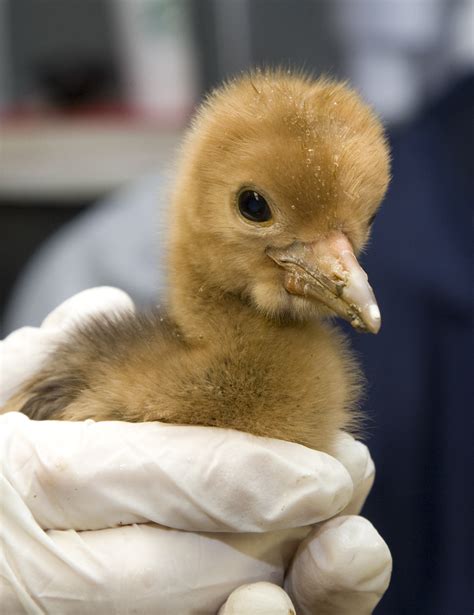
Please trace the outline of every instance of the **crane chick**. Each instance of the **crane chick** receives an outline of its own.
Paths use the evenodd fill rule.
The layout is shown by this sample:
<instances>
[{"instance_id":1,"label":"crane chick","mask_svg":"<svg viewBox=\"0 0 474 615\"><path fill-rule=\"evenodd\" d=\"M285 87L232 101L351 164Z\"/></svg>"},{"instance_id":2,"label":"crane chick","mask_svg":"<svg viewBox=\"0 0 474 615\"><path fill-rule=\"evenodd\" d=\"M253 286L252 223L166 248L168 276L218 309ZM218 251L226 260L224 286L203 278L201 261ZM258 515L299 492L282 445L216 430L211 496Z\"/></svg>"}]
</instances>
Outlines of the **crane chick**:
<instances>
[{"instance_id":1,"label":"crane chick","mask_svg":"<svg viewBox=\"0 0 474 615\"><path fill-rule=\"evenodd\" d=\"M169 279L166 311L140 315L126 314L89 320L53 351L45 366L7 405L37 419L156 421L225 427L292 441L330 453L337 431L354 425L362 377L345 339L328 317L338 315L360 330L376 333L380 326L380 314L366 275L356 259L368 239L372 222L386 190L389 177L389 154L382 127L370 109L344 84L285 72L259 71L235 80L216 90L201 107L184 143L171 204L171 229L169 241Z\"/></svg>"}]
</instances>

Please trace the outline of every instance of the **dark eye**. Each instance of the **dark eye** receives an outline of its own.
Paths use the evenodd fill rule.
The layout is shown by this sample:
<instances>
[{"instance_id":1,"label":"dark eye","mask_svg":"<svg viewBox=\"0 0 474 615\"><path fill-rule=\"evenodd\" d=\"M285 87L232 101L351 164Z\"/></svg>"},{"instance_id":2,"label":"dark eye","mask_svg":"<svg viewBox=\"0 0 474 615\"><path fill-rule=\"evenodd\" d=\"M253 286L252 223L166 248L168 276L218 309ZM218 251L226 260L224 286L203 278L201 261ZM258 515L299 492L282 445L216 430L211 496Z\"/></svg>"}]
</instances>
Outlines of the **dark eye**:
<instances>
[{"instance_id":1,"label":"dark eye","mask_svg":"<svg viewBox=\"0 0 474 615\"><path fill-rule=\"evenodd\" d=\"M270 209L265 199L257 192L250 190L245 190L238 195L238 202L239 210L243 217L251 221L261 223L271 220L272 214Z\"/></svg>"},{"instance_id":2,"label":"dark eye","mask_svg":"<svg viewBox=\"0 0 474 615\"><path fill-rule=\"evenodd\" d=\"M373 214L370 218L368 222L368 226L371 227L374 222L375 218L376 218L376 214Z\"/></svg>"}]
</instances>

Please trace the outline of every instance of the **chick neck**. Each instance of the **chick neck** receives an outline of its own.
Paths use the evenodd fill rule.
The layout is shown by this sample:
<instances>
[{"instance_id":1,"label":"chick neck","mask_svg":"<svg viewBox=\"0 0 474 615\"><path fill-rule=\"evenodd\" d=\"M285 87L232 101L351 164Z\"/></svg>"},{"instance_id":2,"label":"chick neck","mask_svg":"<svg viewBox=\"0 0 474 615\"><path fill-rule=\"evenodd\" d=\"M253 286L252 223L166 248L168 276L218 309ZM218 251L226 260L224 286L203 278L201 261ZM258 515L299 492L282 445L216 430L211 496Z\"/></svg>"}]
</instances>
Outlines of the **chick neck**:
<instances>
[{"instance_id":1,"label":"chick neck","mask_svg":"<svg viewBox=\"0 0 474 615\"><path fill-rule=\"evenodd\" d=\"M259 312L244 295L227 291L213 284L206 272L198 263L193 262L192 248L185 245L175 246L171 258L171 273L168 296L168 310L172 319L178 326L187 339L197 341L208 338L224 328L229 329L229 324L238 325L239 330L246 321L253 325L258 321L269 323L265 316Z\"/></svg>"}]
</instances>

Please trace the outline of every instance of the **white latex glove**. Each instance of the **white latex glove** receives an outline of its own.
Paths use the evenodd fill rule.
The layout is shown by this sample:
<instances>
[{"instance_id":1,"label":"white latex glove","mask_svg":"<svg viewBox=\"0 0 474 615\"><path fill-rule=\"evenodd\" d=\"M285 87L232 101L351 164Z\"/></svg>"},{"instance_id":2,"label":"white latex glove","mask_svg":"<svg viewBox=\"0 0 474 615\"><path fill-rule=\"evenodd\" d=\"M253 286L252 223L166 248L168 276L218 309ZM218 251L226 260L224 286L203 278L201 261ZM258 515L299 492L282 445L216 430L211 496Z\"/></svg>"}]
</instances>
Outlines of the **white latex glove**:
<instances>
[{"instance_id":1,"label":"white latex glove","mask_svg":"<svg viewBox=\"0 0 474 615\"><path fill-rule=\"evenodd\" d=\"M179 614L216 613L224 614L288 614L295 607L281 587L284 582L298 613L370 614L389 583L391 564L388 548L372 526L361 517L347 516L320 523L339 513L357 513L373 483L374 466L366 447L341 434L337 459L299 445L223 429L149 423L32 421L17 412L0 416L0 538L0 604L2 613L94 614L125 613ZM129 297L117 289L101 288L79 293L51 313L40 328L21 328L0 343L1 405L41 366L51 347L67 334L68 329L88 314L135 309ZM301 545L290 567L294 551Z\"/></svg>"}]
</instances>

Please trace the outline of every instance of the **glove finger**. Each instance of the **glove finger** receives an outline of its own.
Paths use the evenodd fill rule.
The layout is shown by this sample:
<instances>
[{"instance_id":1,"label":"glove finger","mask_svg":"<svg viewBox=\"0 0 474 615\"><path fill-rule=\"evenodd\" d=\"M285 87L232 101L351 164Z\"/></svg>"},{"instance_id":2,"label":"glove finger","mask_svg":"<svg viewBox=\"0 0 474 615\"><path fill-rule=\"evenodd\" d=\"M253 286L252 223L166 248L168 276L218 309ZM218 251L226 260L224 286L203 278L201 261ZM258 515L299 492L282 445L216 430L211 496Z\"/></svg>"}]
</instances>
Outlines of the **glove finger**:
<instances>
[{"instance_id":1,"label":"glove finger","mask_svg":"<svg viewBox=\"0 0 474 615\"><path fill-rule=\"evenodd\" d=\"M342 463L349 473L353 482L353 493L351 501L341 514L346 515L354 515L359 514L372 487L375 476L375 466L367 446L363 443L354 439L351 435L342 431L336 442L333 453L335 457Z\"/></svg>"},{"instance_id":2,"label":"glove finger","mask_svg":"<svg viewBox=\"0 0 474 615\"><path fill-rule=\"evenodd\" d=\"M4 532L2 549L0 553L0 602L9 614L21 612L61 615L84 613L147 613L168 614L215 613L233 590L243 584L266 580L282 584L284 571L306 531L301 529L265 534L202 534L173 530L150 524L126 526L119 528L82 532L53 530L45 532L39 528L21 499L3 478L2 493L6 505L0 512Z\"/></svg>"},{"instance_id":3,"label":"glove finger","mask_svg":"<svg viewBox=\"0 0 474 615\"><path fill-rule=\"evenodd\" d=\"M85 290L69 298L52 311L43 321L41 327L43 329L53 329L58 328L66 330L90 316L94 316L104 313L111 315L115 313L122 313L125 311L134 311L134 303L128 294L117 288L104 286Z\"/></svg>"},{"instance_id":4,"label":"glove finger","mask_svg":"<svg viewBox=\"0 0 474 615\"><path fill-rule=\"evenodd\" d=\"M281 587L272 583L264 582L258 582L242 586L233 591L219 611L217 615L241 615L247 613L254 615L296 615L294 607L289 597Z\"/></svg>"},{"instance_id":5,"label":"glove finger","mask_svg":"<svg viewBox=\"0 0 474 615\"><path fill-rule=\"evenodd\" d=\"M346 469L333 457L293 443L257 437L233 430L193 426L180 426L156 423L32 421L17 412L0 416L0 463L6 476L44 529L99 529L117 525L152 521L166 526L195 531L258 532L310 525L333 516L345 508L352 495L352 482Z\"/></svg>"},{"instance_id":6,"label":"glove finger","mask_svg":"<svg viewBox=\"0 0 474 615\"><path fill-rule=\"evenodd\" d=\"M387 588L390 580L392 565L391 554L386 544L369 521L359 516L336 517L316 527L301 544L290 567L285 583L285 588L292 599L299 615L309 615L315 613L323 613L327 615L369 615L380 600Z\"/></svg>"}]
</instances>

